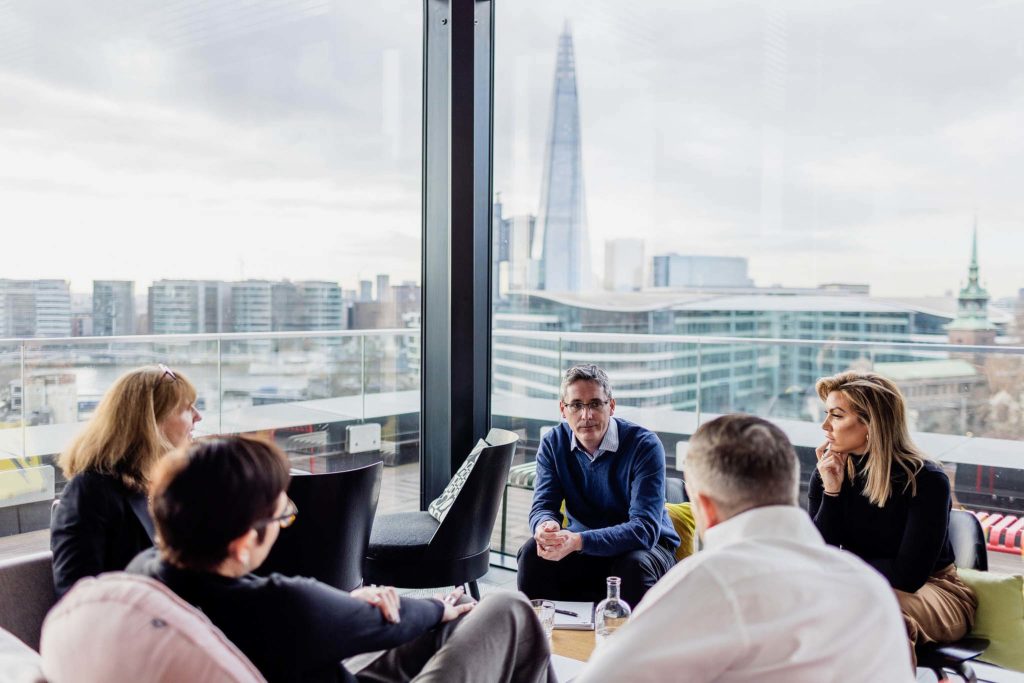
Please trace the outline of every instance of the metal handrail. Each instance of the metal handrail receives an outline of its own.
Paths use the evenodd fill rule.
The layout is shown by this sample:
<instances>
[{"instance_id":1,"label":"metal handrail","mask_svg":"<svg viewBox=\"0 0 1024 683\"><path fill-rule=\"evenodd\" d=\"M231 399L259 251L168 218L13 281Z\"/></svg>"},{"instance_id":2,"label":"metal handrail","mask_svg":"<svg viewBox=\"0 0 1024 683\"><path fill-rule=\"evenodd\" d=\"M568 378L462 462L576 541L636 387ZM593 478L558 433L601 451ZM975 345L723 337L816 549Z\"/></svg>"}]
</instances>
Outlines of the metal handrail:
<instances>
[{"instance_id":1,"label":"metal handrail","mask_svg":"<svg viewBox=\"0 0 1024 683\"><path fill-rule=\"evenodd\" d=\"M494 336L568 341L601 341L615 343L683 343L703 345L712 344L754 344L796 346L824 345L847 348L898 349L939 352L976 353L994 353L1010 355L1024 355L1024 346L1005 346L959 345L944 343L910 342L891 342L779 338L767 337L741 337L663 334L567 332L514 330L494 330Z\"/></svg>"},{"instance_id":2,"label":"metal handrail","mask_svg":"<svg viewBox=\"0 0 1024 683\"><path fill-rule=\"evenodd\" d=\"M59 345L83 343L141 343L164 342L187 342L233 340L258 340L382 336L405 334L416 336L420 334L420 328L384 328L380 329L328 330L289 332L212 333L168 334L74 337L46 338L0 338L0 344L22 344Z\"/></svg>"}]
</instances>

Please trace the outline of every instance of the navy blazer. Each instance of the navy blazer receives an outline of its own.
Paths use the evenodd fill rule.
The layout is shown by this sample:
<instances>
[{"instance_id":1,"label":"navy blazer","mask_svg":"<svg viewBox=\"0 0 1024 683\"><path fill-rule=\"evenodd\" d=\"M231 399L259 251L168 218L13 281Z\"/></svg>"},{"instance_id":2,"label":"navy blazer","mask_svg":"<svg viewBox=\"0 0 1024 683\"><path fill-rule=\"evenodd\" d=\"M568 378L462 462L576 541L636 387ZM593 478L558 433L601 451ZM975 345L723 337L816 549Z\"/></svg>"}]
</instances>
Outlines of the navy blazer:
<instances>
[{"instance_id":1,"label":"navy blazer","mask_svg":"<svg viewBox=\"0 0 1024 683\"><path fill-rule=\"evenodd\" d=\"M146 496L127 487L115 476L83 471L69 481L52 513L50 545L53 556L54 585L58 598L68 591L78 579L106 572L123 570L137 554L153 545L153 523L148 511Z\"/></svg>"}]
</instances>

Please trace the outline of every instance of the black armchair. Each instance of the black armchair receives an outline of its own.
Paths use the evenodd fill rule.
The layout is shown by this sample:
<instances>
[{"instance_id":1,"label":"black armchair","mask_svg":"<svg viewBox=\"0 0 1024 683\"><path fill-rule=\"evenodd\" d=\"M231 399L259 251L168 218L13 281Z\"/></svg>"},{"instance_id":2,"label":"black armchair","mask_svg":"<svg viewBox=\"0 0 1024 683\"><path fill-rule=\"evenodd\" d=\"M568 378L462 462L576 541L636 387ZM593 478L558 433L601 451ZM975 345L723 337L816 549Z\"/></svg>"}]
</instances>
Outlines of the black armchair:
<instances>
[{"instance_id":1,"label":"black armchair","mask_svg":"<svg viewBox=\"0 0 1024 683\"><path fill-rule=\"evenodd\" d=\"M287 493L300 511L295 524L282 532L266 560L255 573L263 575L275 572L285 575L311 577L341 590L349 591L363 585L363 561L369 541L381 485L383 464L379 461L357 469L330 473L293 476Z\"/></svg>"},{"instance_id":2,"label":"black armchair","mask_svg":"<svg viewBox=\"0 0 1024 683\"><path fill-rule=\"evenodd\" d=\"M925 645L917 648L918 667L930 669L940 681L945 680L944 668L953 671L965 681L976 683L977 679L970 661L982 654L989 645L988 639L967 637L954 643ZM957 567L987 571L988 567L986 543L981 525L977 518L968 511L954 510L950 512L949 534Z\"/></svg>"},{"instance_id":3,"label":"black armchair","mask_svg":"<svg viewBox=\"0 0 1024 683\"><path fill-rule=\"evenodd\" d=\"M515 433L493 428L484 440L486 444L446 515L440 523L428 512L411 512L382 515L375 521L366 558L365 571L366 581L408 588L423 588L468 584L471 596L478 599L479 592L476 580L488 571L490 539L518 438Z\"/></svg>"}]
</instances>

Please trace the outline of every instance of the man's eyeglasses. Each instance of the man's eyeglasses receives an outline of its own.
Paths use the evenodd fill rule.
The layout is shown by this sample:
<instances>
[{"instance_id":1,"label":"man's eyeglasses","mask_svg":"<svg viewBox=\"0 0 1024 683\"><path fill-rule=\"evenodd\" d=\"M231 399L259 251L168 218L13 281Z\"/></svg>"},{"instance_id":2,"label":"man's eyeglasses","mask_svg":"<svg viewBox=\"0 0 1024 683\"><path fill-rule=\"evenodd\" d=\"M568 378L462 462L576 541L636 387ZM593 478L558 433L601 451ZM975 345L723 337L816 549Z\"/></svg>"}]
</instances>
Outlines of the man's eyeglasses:
<instances>
[{"instance_id":1,"label":"man's eyeglasses","mask_svg":"<svg viewBox=\"0 0 1024 683\"><path fill-rule=\"evenodd\" d=\"M162 373L160 379L161 381L165 377L169 377L172 382L177 380L177 376L169 367L162 363L158 364L158 368Z\"/></svg>"},{"instance_id":2,"label":"man's eyeglasses","mask_svg":"<svg viewBox=\"0 0 1024 683\"><path fill-rule=\"evenodd\" d=\"M282 514L256 523L252 527L256 529L265 527L275 522L279 523L282 529L290 527L295 521L298 513L298 509L295 503L289 498Z\"/></svg>"},{"instance_id":3,"label":"man's eyeglasses","mask_svg":"<svg viewBox=\"0 0 1024 683\"><path fill-rule=\"evenodd\" d=\"M599 400L595 399L587 403L576 401L562 404L571 412L574 413L579 413L585 408L589 409L592 412L600 412L611 401L607 400Z\"/></svg>"}]
</instances>

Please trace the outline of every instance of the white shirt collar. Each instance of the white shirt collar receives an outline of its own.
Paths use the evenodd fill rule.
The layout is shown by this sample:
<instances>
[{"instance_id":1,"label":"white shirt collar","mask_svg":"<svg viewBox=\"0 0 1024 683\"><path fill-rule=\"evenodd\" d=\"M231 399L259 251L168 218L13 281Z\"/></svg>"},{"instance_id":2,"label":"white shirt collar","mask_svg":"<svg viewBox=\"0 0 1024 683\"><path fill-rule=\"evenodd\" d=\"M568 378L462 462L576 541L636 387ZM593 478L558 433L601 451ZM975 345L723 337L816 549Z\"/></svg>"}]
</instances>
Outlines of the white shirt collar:
<instances>
[{"instance_id":1,"label":"white shirt collar","mask_svg":"<svg viewBox=\"0 0 1024 683\"><path fill-rule=\"evenodd\" d=\"M587 452L578 442L575 434L570 427L571 437L571 450L578 449L586 455L592 462L602 455L606 452L616 452L619 446L619 438L616 420L612 415L609 420L609 425L599 446L594 455Z\"/></svg>"},{"instance_id":2,"label":"white shirt collar","mask_svg":"<svg viewBox=\"0 0 1024 683\"><path fill-rule=\"evenodd\" d=\"M806 545L824 545L823 539L806 512L798 506L775 505L755 508L739 514L705 531L704 536L705 549L714 549L754 538L780 538Z\"/></svg>"}]
</instances>

